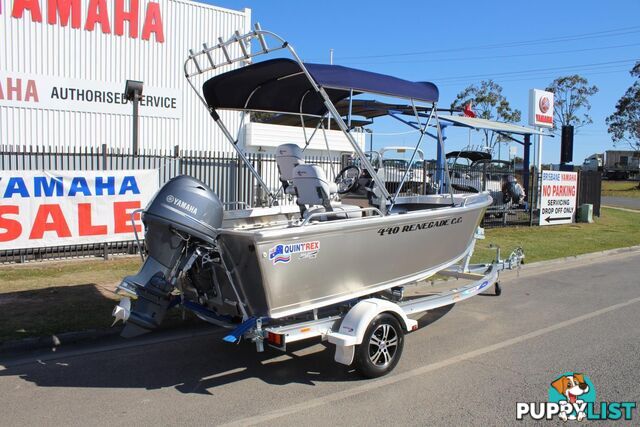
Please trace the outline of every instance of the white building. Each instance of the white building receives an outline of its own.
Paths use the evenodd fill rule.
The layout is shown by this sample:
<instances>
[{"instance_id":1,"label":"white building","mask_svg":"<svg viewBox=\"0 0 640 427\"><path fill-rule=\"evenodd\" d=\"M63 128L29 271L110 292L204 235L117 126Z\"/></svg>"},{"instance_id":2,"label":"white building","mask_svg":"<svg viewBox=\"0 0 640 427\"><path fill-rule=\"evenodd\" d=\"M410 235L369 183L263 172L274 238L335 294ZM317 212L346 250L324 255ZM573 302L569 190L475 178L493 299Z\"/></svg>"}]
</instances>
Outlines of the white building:
<instances>
[{"instance_id":1,"label":"white building","mask_svg":"<svg viewBox=\"0 0 640 427\"><path fill-rule=\"evenodd\" d=\"M221 36L225 40L237 30L242 34L251 30L251 9L236 11L184 0L0 0L0 148L7 150L28 146L66 150L74 148L106 146L125 151L131 148L132 105L122 98L126 79L144 81L144 97L140 112L140 151L172 152L176 145L183 151L232 151L230 147L188 85L182 71L188 50L201 48L203 41L213 46ZM285 129L250 123L239 135L249 151L268 151L283 142L303 143L301 129ZM333 151L352 151L346 140L333 131L329 138ZM222 115L231 130L240 125L240 113L227 112ZM324 139L318 134L309 149L324 149ZM363 144L365 136L357 135Z\"/></svg>"}]
</instances>

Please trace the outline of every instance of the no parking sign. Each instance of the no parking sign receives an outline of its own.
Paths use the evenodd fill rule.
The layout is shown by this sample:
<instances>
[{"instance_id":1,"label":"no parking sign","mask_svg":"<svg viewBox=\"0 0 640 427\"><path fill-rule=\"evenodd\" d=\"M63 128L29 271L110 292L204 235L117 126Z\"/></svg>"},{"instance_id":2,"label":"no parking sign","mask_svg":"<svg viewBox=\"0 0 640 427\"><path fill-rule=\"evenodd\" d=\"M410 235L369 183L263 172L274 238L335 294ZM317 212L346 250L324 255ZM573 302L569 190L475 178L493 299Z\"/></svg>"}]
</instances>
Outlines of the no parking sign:
<instances>
[{"instance_id":1,"label":"no parking sign","mask_svg":"<svg viewBox=\"0 0 640 427\"><path fill-rule=\"evenodd\" d=\"M571 223L574 222L576 207L577 181L577 172L543 171L542 176L540 214L539 225L551 225Z\"/></svg>"}]
</instances>

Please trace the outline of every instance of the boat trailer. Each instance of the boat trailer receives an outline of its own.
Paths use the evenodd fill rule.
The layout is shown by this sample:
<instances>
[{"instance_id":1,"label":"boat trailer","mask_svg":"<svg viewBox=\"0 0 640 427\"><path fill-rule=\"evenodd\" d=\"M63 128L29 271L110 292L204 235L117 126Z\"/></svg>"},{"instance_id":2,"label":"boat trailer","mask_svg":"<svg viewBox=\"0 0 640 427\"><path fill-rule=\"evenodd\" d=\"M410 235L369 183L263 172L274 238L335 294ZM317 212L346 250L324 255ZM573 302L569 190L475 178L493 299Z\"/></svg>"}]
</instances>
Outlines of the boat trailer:
<instances>
[{"instance_id":1,"label":"boat trailer","mask_svg":"<svg viewBox=\"0 0 640 427\"><path fill-rule=\"evenodd\" d=\"M224 341L231 343L240 343L243 338L254 343L258 352L263 352L265 341L268 346L285 352L289 344L317 337L336 345L335 361L345 365L355 364L359 371L366 376L375 377L383 375L397 364L399 357L392 357L388 350L395 345L402 346L401 340L405 332L411 332L418 329L418 322L410 317L411 316L463 301L493 288L496 297L502 294L499 278L500 271L518 269L525 256L522 248L517 248L505 259L501 258L500 247L492 246L496 251L495 260L489 264L469 264L477 239L485 239L483 230L480 226L466 254L459 263L438 272L438 275L456 279L472 280L472 282L459 286L453 286L447 290L415 298L404 298L404 287L394 288L384 295L376 294L343 303L334 307L325 315L320 315L316 308L308 316L274 320L262 318L250 318L238 326L224 337ZM374 330L380 318L385 315L391 315L396 319L402 330L394 331L395 337L385 336L384 327L381 334L376 335ZM380 357L387 358L395 364L383 373L367 369L367 355L371 358L370 347L375 357L377 348ZM361 356L357 351L364 343L367 349Z\"/></svg>"}]
</instances>

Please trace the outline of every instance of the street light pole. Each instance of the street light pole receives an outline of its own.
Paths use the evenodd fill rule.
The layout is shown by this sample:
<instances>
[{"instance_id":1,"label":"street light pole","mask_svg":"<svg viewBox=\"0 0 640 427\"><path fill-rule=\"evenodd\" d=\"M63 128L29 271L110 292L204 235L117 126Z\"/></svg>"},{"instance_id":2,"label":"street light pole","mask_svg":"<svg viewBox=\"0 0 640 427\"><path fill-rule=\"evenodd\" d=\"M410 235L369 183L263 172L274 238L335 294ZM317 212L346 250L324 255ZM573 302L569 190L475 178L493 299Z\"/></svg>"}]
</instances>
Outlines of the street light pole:
<instances>
[{"instance_id":1,"label":"street light pole","mask_svg":"<svg viewBox=\"0 0 640 427\"><path fill-rule=\"evenodd\" d=\"M125 97L127 100L132 101L133 108L132 137L132 145L133 155L138 155L139 139L139 103L143 90L143 81L127 80L125 86Z\"/></svg>"},{"instance_id":2,"label":"street light pole","mask_svg":"<svg viewBox=\"0 0 640 427\"><path fill-rule=\"evenodd\" d=\"M139 97L134 95L133 100L133 122L132 126L133 132L132 136L133 144L133 154L138 155L139 126L139 110L138 112Z\"/></svg>"}]
</instances>

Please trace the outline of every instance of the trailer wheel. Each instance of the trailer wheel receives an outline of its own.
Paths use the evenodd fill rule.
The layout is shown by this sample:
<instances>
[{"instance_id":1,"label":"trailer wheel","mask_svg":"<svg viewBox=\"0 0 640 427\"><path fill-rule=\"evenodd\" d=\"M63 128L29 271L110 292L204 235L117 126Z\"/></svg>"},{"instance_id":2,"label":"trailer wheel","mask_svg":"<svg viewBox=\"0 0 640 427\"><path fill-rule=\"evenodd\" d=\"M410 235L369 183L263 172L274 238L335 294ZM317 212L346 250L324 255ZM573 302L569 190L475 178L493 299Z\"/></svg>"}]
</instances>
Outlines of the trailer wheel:
<instances>
[{"instance_id":1,"label":"trailer wheel","mask_svg":"<svg viewBox=\"0 0 640 427\"><path fill-rule=\"evenodd\" d=\"M496 296L500 296L502 292L501 286L500 286L499 282L496 282L494 286L494 293Z\"/></svg>"},{"instance_id":2,"label":"trailer wheel","mask_svg":"<svg viewBox=\"0 0 640 427\"><path fill-rule=\"evenodd\" d=\"M404 342L404 333L402 327L396 317L388 313L382 313L372 320L365 333L362 344L357 346L355 357L355 366L358 372L364 376L370 378L375 378L385 375L394 369L398 362L402 353Z\"/></svg>"}]
</instances>

